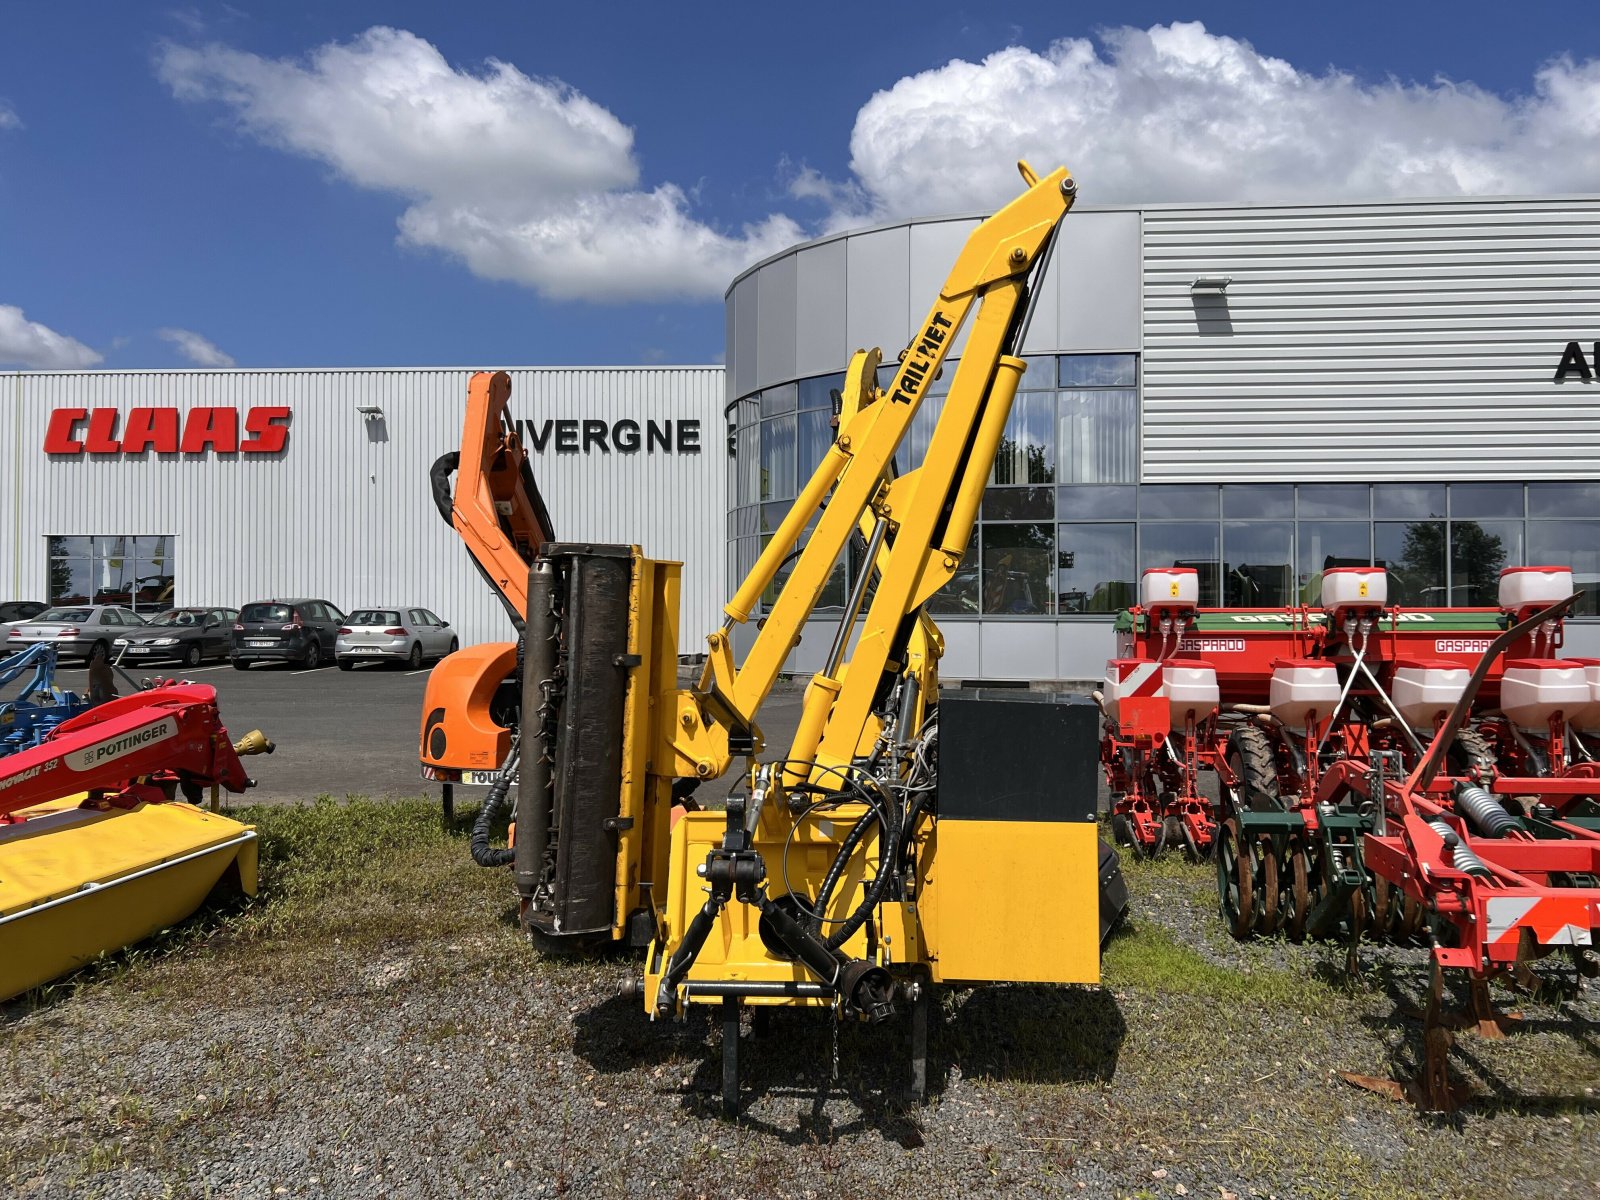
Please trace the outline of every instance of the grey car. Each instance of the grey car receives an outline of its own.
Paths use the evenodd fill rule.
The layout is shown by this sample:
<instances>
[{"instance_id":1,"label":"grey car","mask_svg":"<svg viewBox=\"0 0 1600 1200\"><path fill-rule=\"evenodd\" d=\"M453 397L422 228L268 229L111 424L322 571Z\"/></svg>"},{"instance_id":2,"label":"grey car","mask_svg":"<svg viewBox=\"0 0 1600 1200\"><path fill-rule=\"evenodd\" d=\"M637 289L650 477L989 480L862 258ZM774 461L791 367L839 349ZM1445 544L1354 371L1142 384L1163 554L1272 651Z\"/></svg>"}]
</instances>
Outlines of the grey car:
<instances>
[{"instance_id":1,"label":"grey car","mask_svg":"<svg viewBox=\"0 0 1600 1200\"><path fill-rule=\"evenodd\" d=\"M6 641L8 650L13 652L41 642L48 642L55 645L62 660L104 660L108 658L115 640L126 635L130 628L145 628L145 619L132 610L114 605L69 605L49 608L35 617L11 626Z\"/></svg>"},{"instance_id":2,"label":"grey car","mask_svg":"<svg viewBox=\"0 0 1600 1200\"><path fill-rule=\"evenodd\" d=\"M335 645L335 655L340 669L349 671L360 661L404 661L413 669L420 668L425 660L442 658L458 649L459 643L449 624L428 609L417 606L385 606L352 610L339 630Z\"/></svg>"},{"instance_id":3,"label":"grey car","mask_svg":"<svg viewBox=\"0 0 1600 1200\"><path fill-rule=\"evenodd\" d=\"M232 624L237 620L238 612L230 608L187 607L167 610L151 618L147 626L137 631L131 630L113 641L114 654L123 663L177 660L189 667L197 667L207 658L226 660L230 653Z\"/></svg>"}]
</instances>

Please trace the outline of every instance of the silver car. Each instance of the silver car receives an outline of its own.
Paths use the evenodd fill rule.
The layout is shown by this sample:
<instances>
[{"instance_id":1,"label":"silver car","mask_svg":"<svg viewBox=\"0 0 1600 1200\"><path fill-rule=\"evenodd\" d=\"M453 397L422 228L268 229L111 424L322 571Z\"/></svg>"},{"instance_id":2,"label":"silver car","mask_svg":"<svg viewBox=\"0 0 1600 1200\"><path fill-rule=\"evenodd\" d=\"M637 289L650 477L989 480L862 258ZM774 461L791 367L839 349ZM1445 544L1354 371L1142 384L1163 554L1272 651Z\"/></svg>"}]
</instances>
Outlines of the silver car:
<instances>
[{"instance_id":1,"label":"silver car","mask_svg":"<svg viewBox=\"0 0 1600 1200\"><path fill-rule=\"evenodd\" d=\"M458 640L448 623L426 608L410 606L358 608L349 613L338 633L335 643L335 656L341 670L350 670L363 660L405 661L411 669L419 669L425 660L441 658L459 648Z\"/></svg>"},{"instance_id":2,"label":"silver car","mask_svg":"<svg viewBox=\"0 0 1600 1200\"><path fill-rule=\"evenodd\" d=\"M142 628L146 625L145 619L130 609L114 605L69 605L49 608L35 617L12 625L5 640L8 651L13 652L41 642L54 643L61 659L102 660L108 658L114 641L125 635L131 627Z\"/></svg>"}]
</instances>

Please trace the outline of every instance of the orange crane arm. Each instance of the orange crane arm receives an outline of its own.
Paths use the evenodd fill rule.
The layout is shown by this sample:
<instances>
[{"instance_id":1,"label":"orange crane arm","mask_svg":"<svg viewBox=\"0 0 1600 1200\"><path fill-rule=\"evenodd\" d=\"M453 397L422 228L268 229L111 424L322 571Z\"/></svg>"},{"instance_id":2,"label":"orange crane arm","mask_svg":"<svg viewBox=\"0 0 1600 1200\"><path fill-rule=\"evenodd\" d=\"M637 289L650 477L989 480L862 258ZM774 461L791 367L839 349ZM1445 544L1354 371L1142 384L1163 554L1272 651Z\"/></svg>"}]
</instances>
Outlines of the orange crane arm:
<instances>
[{"instance_id":1,"label":"orange crane arm","mask_svg":"<svg viewBox=\"0 0 1600 1200\"><path fill-rule=\"evenodd\" d=\"M521 631L526 615L528 571L541 545L555 539L552 525L515 426L506 413L512 384L506 371L474 373L470 382L460 450L445 455L435 462L430 473L434 501L444 519L456 530L480 572L501 599L516 628ZM449 476L458 476L452 493Z\"/></svg>"}]
</instances>

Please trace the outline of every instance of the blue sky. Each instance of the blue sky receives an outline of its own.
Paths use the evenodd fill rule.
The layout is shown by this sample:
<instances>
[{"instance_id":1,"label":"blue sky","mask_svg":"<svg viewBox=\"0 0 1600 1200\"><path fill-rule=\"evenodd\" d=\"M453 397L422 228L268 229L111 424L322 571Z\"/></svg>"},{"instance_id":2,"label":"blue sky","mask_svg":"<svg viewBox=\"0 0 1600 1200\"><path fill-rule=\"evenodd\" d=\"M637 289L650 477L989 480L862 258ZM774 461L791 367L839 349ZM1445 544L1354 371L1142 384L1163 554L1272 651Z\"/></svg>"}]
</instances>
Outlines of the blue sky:
<instances>
[{"instance_id":1,"label":"blue sky","mask_svg":"<svg viewBox=\"0 0 1600 1200\"><path fill-rule=\"evenodd\" d=\"M603 5L255 4L189 8L59 2L0 6L0 366L168 367L232 361L242 366L717 362L723 351L722 289L739 267L807 236L900 216L981 208L1008 195L1019 154L1074 167L1087 203L1197 199L1317 200L1409 195L1600 190L1600 67L1588 59L1592 5L1203 5L1058 3L1014 4Z\"/></svg>"}]
</instances>

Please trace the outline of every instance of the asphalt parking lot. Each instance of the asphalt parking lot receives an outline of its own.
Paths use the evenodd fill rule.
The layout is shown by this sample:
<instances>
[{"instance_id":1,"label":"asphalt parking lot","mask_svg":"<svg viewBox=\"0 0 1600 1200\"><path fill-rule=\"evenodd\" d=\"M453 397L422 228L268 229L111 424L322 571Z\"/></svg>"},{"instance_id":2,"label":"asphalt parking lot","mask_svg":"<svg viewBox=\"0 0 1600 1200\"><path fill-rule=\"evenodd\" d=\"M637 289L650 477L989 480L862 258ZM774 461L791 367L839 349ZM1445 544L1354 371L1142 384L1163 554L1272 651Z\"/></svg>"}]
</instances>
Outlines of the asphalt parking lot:
<instances>
[{"instance_id":1,"label":"asphalt parking lot","mask_svg":"<svg viewBox=\"0 0 1600 1200\"><path fill-rule=\"evenodd\" d=\"M346 672L329 667L308 671L285 665L257 665L241 673L225 662L184 670L176 664L141 664L133 678L173 674L217 688L222 719L235 740L257 727L278 745L275 754L245 760L259 787L234 802L267 803L302 802L326 793L339 798L359 794L376 798L439 793L438 785L421 780L416 752L421 709L429 668L413 672L374 663ZM87 671L81 664L59 666L55 677L60 687L87 692ZM122 695L134 690L120 677L116 686ZM15 684L0 694L0 699L15 693Z\"/></svg>"}]
</instances>

